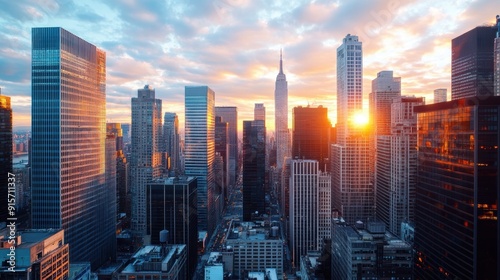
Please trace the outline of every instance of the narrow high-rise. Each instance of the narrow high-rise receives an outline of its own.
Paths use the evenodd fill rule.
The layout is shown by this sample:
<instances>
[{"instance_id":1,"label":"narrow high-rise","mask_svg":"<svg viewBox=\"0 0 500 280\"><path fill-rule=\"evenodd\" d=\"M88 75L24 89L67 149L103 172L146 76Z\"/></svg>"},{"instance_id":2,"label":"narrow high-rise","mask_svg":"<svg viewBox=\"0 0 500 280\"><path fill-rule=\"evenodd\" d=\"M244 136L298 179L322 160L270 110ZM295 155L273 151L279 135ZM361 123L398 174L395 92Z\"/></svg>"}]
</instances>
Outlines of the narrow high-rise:
<instances>
[{"instance_id":1,"label":"narrow high-rise","mask_svg":"<svg viewBox=\"0 0 500 280\"><path fill-rule=\"evenodd\" d=\"M138 96L131 99L132 105L132 149L130 169L131 173L131 207L132 211L131 215L131 226L133 231L140 236L146 234L146 208L147 204L146 199L146 185L152 180L160 177L162 172L161 159L161 135L162 101L155 98L155 89L149 85L145 85L143 89L138 89Z\"/></svg>"},{"instance_id":2,"label":"narrow high-rise","mask_svg":"<svg viewBox=\"0 0 500 280\"><path fill-rule=\"evenodd\" d=\"M198 183L197 195L198 197L198 230L207 230L208 238L210 238L215 228L216 215L214 201L214 170L215 142L215 92L207 86L185 86L185 175L190 176L197 177Z\"/></svg>"},{"instance_id":3,"label":"narrow high-rise","mask_svg":"<svg viewBox=\"0 0 500 280\"><path fill-rule=\"evenodd\" d=\"M452 100L468 97L478 96L483 98L494 95L493 86L493 52L494 44L497 28L490 26L479 26L457 37L452 40L451 77L451 94Z\"/></svg>"},{"instance_id":4,"label":"narrow high-rise","mask_svg":"<svg viewBox=\"0 0 500 280\"><path fill-rule=\"evenodd\" d=\"M11 100L9 96L2 95L0 90L0 169L5 174L0 179L0 194L6 200L8 196L8 187L17 185L15 176L9 176L8 174L12 173L12 115ZM0 222L6 222L8 215L8 209L7 205L0 209Z\"/></svg>"},{"instance_id":5,"label":"narrow high-rise","mask_svg":"<svg viewBox=\"0 0 500 280\"><path fill-rule=\"evenodd\" d=\"M445 88L441 88L439 89L435 89L434 92L434 103L446 102L447 100L447 89Z\"/></svg>"},{"instance_id":6,"label":"narrow high-rise","mask_svg":"<svg viewBox=\"0 0 500 280\"><path fill-rule=\"evenodd\" d=\"M265 148L266 142L265 133L266 133L264 120L256 120L252 121L243 121L243 221L251 221L253 214L261 215L265 213Z\"/></svg>"},{"instance_id":7,"label":"narrow high-rise","mask_svg":"<svg viewBox=\"0 0 500 280\"><path fill-rule=\"evenodd\" d=\"M279 72L276 79L274 96L275 98L275 136L276 140L277 152L276 164L278 169L282 168L285 157L288 157L290 153L289 149L289 145L288 114L288 87L287 83L286 76L283 71L282 53L280 51L280 57Z\"/></svg>"},{"instance_id":8,"label":"narrow high-rise","mask_svg":"<svg viewBox=\"0 0 500 280\"><path fill-rule=\"evenodd\" d=\"M180 145L179 124L178 117L176 113L170 112L165 112L164 117L163 132L163 136L165 143L165 151L167 154L169 164L168 165L168 176L175 176L183 173L183 168L181 167L180 156Z\"/></svg>"},{"instance_id":9,"label":"narrow high-rise","mask_svg":"<svg viewBox=\"0 0 500 280\"><path fill-rule=\"evenodd\" d=\"M254 108L254 120L261 120L265 121L266 119L266 114L265 107L263 103L255 103Z\"/></svg>"},{"instance_id":10,"label":"narrow high-rise","mask_svg":"<svg viewBox=\"0 0 500 280\"><path fill-rule=\"evenodd\" d=\"M116 141L115 145L116 157L116 182L117 204L117 213L125 213L130 219L131 212L130 205L129 182L129 163L127 159L123 150L124 145L123 136L123 132L122 127L120 123L107 123L106 126L108 135L114 135Z\"/></svg>"},{"instance_id":11,"label":"narrow high-rise","mask_svg":"<svg viewBox=\"0 0 500 280\"><path fill-rule=\"evenodd\" d=\"M116 239L115 234L115 189L109 189L106 180L105 168L106 164L105 150L106 130L105 122L106 82L106 55L104 51L60 27L32 28L32 162L31 209L32 225L33 229L64 228L65 242L70 244L70 262L90 262L94 269L115 256Z\"/></svg>"},{"instance_id":12,"label":"narrow high-rise","mask_svg":"<svg viewBox=\"0 0 500 280\"><path fill-rule=\"evenodd\" d=\"M496 36L494 42L494 95L496 96L500 96L500 15L496 15Z\"/></svg>"},{"instance_id":13,"label":"narrow high-rise","mask_svg":"<svg viewBox=\"0 0 500 280\"><path fill-rule=\"evenodd\" d=\"M373 168L371 164L373 158L370 152L371 142L371 133L367 124L357 123L355 116L359 114L362 108L362 44L357 37L349 34L343 39L343 43L337 50L337 138L336 143L331 146L332 205L332 210L337 212L349 223L354 224L357 220L366 221L374 216L374 192L371 172Z\"/></svg>"},{"instance_id":14,"label":"narrow high-rise","mask_svg":"<svg viewBox=\"0 0 500 280\"><path fill-rule=\"evenodd\" d=\"M215 115L222 117L222 121L228 123L228 134L229 138L228 147L228 187L234 187L238 173L238 147L237 124L238 120L237 115L237 107L215 107Z\"/></svg>"},{"instance_id":15,"label":"narrow high-rise","mask_svg":"<svg viewBox=\"0 0 500 280\"><path fill-rule=\"evenodd\" d=\"M377 73L377 77L372 82L372 91L370 94L370 120L373 125L374 130L373 132L375 136L384 135L391 135L391 105L394 99L401 97L401 77L393 77L393 71L382 71Z\"/></svg>"}]
</instances>

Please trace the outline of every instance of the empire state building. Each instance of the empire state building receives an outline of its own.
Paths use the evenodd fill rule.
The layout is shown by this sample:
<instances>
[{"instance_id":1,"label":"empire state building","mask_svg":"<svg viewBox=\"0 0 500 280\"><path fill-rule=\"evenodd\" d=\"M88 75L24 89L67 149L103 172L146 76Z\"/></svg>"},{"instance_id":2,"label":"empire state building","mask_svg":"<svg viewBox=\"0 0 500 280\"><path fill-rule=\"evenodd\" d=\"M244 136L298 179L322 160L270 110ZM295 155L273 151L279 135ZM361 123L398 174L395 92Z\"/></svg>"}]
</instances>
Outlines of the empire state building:
<instances>
[{"instance_id":1,"label":"empire state building","mask_svg":"<svg viewBox=\"0 0 500 280\"><path fill-rule=\"evenodd\" d=\"M284 158L290 155L289 148L289 142L288 119L288 90L286 76L283 72L282 54L280 51L280 63L279 72L276 79L275 88L275 132L277 151L277 168L280 169L283 167Z\"/></svg>"}]
</instances>

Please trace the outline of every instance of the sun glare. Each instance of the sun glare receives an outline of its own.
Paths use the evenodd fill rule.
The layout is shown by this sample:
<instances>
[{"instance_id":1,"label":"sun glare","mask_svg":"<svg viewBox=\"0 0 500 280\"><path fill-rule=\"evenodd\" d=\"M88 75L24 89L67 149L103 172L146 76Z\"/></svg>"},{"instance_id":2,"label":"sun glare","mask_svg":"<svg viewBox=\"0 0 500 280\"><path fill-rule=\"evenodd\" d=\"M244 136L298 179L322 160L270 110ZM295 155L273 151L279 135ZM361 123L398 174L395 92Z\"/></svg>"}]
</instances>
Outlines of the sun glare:
<instances>
[{"instance_id":1,"label":"sun glare","mask_svg":"<svg viewBox=\"0 0 500 280\"><path fill-rule=\"evenodd\" d=\"M356 126L364 126L368 124L369 120L369 119L368 115L362 112L358 112L354 114L353 114L351 119L353 124Z\"/></svg>"}]
</instances>

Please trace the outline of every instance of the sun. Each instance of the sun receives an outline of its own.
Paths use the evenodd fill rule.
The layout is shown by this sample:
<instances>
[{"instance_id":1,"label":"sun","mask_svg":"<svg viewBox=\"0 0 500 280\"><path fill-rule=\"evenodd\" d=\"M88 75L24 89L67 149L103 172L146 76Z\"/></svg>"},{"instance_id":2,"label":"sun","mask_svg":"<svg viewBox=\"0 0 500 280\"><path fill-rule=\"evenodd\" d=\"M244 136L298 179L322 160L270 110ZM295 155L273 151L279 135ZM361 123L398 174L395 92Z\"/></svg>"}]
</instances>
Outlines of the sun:
<instances>
[{"instance_id":1,"label":"sun","mask_svg":"<svg viewBox=\"0 0 500 280\"><path fill-rule=\"evenodd\" d=\"M368 124L369 120L369 119L368 115L360 111L355 113L354 113L351 118L352 124L356 126L365 126Z\"/></svg>"}]
</instances>

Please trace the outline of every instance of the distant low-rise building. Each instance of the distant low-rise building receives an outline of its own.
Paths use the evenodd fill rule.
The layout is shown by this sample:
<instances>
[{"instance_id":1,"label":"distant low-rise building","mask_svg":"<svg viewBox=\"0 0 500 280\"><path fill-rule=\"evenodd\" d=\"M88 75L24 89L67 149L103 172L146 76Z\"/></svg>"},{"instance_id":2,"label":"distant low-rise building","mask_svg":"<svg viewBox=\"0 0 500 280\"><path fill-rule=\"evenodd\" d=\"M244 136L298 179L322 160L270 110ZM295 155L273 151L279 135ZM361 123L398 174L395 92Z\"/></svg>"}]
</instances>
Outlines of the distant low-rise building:
<instances>
[{"instance_id":1,"label":"distant low-rise building","mask_svg":"<svg viewBox=\"0 0 500 280\"><path fill-rule=\"evenodd\" d=\"M117 273L117 280L135 280L158 279L166 280L183 279L187 279L186 262L186 245L166 245L162 246L145 246L139 249L127 263L125 267L121 271Z\"/></svg>"}]
</instances>

